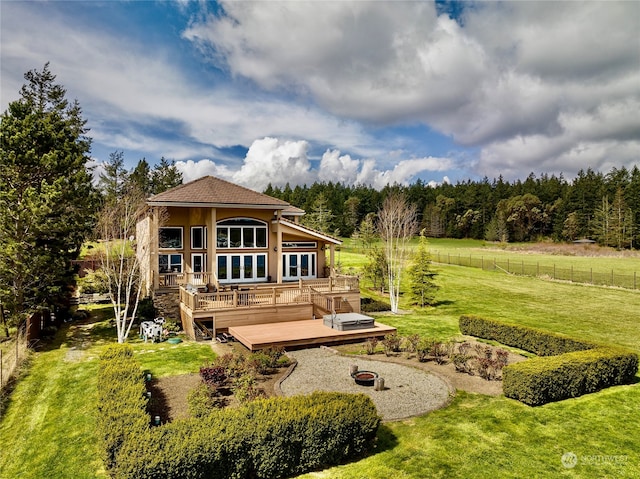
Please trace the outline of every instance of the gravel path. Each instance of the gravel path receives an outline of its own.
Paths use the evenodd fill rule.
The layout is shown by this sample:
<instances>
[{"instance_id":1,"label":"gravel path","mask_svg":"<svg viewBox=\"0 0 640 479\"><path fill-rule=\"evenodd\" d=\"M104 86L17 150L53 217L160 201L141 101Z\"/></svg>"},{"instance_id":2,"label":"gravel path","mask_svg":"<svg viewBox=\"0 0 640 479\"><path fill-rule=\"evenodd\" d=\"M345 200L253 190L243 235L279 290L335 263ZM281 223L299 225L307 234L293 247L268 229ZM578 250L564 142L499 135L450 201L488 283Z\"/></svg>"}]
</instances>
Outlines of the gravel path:
<instances>
[{"instance_id":1,"label":"gravel path","mask_svg":"<svg viewBox=\"0 0 640 479\"><path fill-rule=\"evenodd\" d=\"M396 420L418 415L443 407L448 403L454 390L446 381L434 375L415 368L392 363L364 359L363 357L352 358L340 356L328 348L316 348L287 352L289 356L295 358L298 363L292 373L279 385L285 396L310 393L317 390L353 393L363 393L369 395L375 404L379 413L384 420ZM360 370L370 370L378 373L385 383L385 391L375 391L373 387L357 386L349 373L351 364L357 364Z\"/></svg>"}]
</instances>

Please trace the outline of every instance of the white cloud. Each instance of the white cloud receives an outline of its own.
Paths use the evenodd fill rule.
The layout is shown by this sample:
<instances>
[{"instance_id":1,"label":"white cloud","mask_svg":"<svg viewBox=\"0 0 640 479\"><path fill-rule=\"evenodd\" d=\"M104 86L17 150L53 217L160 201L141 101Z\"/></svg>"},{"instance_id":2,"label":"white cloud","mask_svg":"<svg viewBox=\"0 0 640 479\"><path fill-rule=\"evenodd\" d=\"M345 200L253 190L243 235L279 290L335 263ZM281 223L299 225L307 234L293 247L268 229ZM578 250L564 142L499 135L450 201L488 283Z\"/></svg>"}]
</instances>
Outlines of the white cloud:
<instances>
[{"instance_id":1,"label":"white cloud","mask_svg":"<svg viewBox=\"0 0 640 479\"><path fill-rule=\"evenodd\" d=\"M640 139L636 109L640 96L640 57L638 53L639 2L483 2L464 10L464 27L445 16L437 16L433 4L422 2L344 2L329 3L307 2L278 3L266 2L223 2L224 14L194 23L183 36L214 55L216 63L271 90L287 89L302 97L310 97L335 115L382 124L419 120L464 145L481 148L475 171L482 175L511 171L514 176L525 176L529 170L560 163L574 174L590 160L590 166L603 165L609 161L630 167L633 162L634 143ZM326 161L346 163L343 176L353 178L353 161L333 156ZM610 160L603 156L615 152L623 156ZM371 165L363 166L363 171L370 172Z\"/></svg>"},{"instance_id":2,"label":"white cloud","mask_svg":"<svg viewBox=\"0 0 640 479\"><path fill-rule=\"evenodd\" d=\"M388 184L407 184L420 173L446 170L454 167L452 159L434 157L401 160L390 170L378 170L374 159L352 159L350 155L341 155L339 150L327 150L323 155L318 168L314 169L308 157L308 143L304 141L286 141L267 137L253 142L239 170L234 170L210 160L176 162L176 166L182 173L185 182L207 175L217 176L259 191L264 190L268 184L281 187L288 183L292 185L310 184L316 181L369 185L379 190Z\"/></svg>"}]
</instances>

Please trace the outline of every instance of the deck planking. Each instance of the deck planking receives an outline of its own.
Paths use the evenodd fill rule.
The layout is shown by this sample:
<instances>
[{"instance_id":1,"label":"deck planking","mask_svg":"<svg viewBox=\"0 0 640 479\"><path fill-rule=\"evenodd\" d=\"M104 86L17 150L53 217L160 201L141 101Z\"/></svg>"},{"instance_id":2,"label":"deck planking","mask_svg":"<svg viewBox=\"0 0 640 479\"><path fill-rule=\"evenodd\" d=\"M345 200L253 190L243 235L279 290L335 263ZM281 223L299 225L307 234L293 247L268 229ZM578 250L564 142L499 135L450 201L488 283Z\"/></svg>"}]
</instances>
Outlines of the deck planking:
<instances>
[{"instance_id":1,"label":"deck planking","mask_svg":"<svg viewBox=\"0 0 640 479\"><path fill-rule=\"evenodd\" d=\"M374 337L379 337L396 332L396 328L375 322L373 328L369 328L357 330L341 331L333 329L324 325L322 319L304 320L230 327L228 332L251 351L263 349L272 346L290 347L313 346L356 341Z\"/></svg>"}]
</instances>

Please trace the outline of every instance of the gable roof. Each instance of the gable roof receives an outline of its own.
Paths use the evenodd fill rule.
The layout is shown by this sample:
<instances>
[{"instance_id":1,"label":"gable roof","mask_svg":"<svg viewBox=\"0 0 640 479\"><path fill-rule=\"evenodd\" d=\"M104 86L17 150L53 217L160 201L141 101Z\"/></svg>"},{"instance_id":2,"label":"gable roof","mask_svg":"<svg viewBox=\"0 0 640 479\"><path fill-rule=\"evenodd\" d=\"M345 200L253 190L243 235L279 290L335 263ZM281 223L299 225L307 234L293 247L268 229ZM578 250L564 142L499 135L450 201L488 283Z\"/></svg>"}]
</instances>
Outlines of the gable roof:
<instances>
[{"instance_id":1,"label":"gable roof","mask_svg":"<svg viewBox=\"0 0 640 479\"><path fill-rule=\"evenodd\" d=\"M286 209L292 206L289 203L212 176L205 176L148 198L148 205L153 206L178 206L187 207L191 206L222 207L245 207L277 209Z\"/></svg>"},{"instance_id":2,"label":"gable roof","mask_svg":"<svg viewBox=\"0 0 640 479\"><path fill-rule=\"evenodd\" d=\"M336 245L341 245L342 241L336 238L325 233L321 232L300 224L282 218L278 220L285 228L289 227L288 228L295 231L304 233L308 235Z\"/></svg>"}]
</instances>

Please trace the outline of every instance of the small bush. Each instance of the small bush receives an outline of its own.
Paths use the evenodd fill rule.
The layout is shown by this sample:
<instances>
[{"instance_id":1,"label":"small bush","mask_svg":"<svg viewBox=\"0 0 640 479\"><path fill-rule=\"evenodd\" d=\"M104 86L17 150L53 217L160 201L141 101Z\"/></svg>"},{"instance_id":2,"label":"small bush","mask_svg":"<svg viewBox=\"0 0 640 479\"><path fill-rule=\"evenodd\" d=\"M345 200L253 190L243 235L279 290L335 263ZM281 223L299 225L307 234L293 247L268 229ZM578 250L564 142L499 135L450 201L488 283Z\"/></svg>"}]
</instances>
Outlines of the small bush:
<instances>
[{"instance_id":1,"label":"small bush","mask_svg":"<svg viewBox=\"0 0 640 479\"><path fill-rule=\"evenodd\" d=\"M417 351L418 345L420 341L420 335L414 334L403 338L403 348L406 352L411 353L416 353Z\"/></svg>"},{"instance_id":2,"label":"small bush","mask_svg":"<svg viewBox=\"0 0 640 479\"><path fill-rule=\"evenodd\" d=\"M188 393L187 400L189 413L191 417L200 418L210 415L211 411L219 407L220 405L216 391L206 384L202 383Z\"/></svg>"},{"instance_id":3,"label":"small bush","mask_svg":"<svg viewBox=\"0 0 640 479\"><path fill-rule=\"evenodd\" d=\"M417 346L416 352L419 362L423 362L427 361L430 357L431 352L435 341L427 338L422 338L419 342Z\"/></svg>"},{"instance_id":4,"label":"small bush","mask_svg":"<svg viewBox=\"0 0 640 479\"><path fill-rule=\"evenodd\" d=\"M203 381L208 387L213 388L217 388L223 385L227 381L228 377L225 368L221 366L204 366L200 368L200 375Z\"/></svg>"},{"instance_id":5,"label":"small bush","mask_svg":"<svg viewBox=\"0 0 640 479\"><path fill-rule=\"evenodd\" d=\"M379 342L377 338L373 337L372 338L368 338L365 344L366 355L371 355L375 354L378 342Z\"/></svg>"},{"instance_id":6,"label":"small bush","mask_svg":"<svg viewBox=\"0 0 640 479\"><path fill-rule=\"evenodd\" d=\"M381 300L377 300L370 298L361 298L361 313L390 311L391 308L389 303Z\"/></svg>"},{"instance_id":7,"label":"small bush","mask_svg":"<svg viewBox=\"0 0 640 479\"><path fill-rule=\"evenodd\" d=\"M264 397L264 391L257 386L256 378L253 374L247 373L234 379L231 387L235 397L241 404L244 404L255 400L261 397Z\"/></svg>"},{"instance_id":8,"label":"small bush","mask_svg":"<svg viewBox=\"0 0 640 479\"><path fill-rule=\"evenodd\" d=\"M385 355L389 356L393 353L400 352L401 340L397 333L393 332L395 333L390 333L384 336L382 342L384 349Z\"/></svg>"},{"instance_id":9,"label":"small bush","mask_svg":"<svg viewBox=\"0 0 640 479\"><path fill-rule=\"evenodd\" d=\"M442 365L448 363L449 359L453 352L454 344L450 342L433 342L431 348L430 355L433 357L437 364Z\"/></svg>"}]
</instances>

